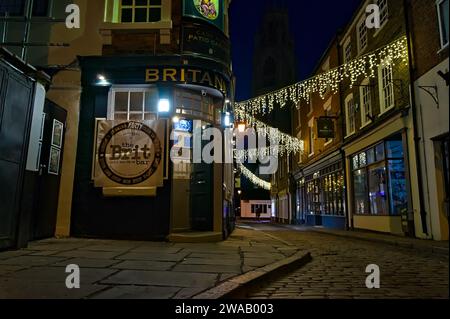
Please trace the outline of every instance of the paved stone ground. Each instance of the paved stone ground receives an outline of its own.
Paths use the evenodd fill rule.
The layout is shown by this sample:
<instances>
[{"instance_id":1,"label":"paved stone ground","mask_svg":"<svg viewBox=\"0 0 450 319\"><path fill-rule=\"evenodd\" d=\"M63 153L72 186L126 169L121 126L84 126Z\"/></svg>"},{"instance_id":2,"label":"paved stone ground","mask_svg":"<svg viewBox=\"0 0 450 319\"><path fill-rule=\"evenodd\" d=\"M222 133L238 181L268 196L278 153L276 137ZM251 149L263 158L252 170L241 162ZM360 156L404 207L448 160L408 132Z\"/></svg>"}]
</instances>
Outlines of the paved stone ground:
<instances>
[{"instance_id":1,"label":"paved stone ground","mask_svg":"<svg viewBox=\"0 0 450 319\"><path fill-rule=\"evenodd\" d=\"M183 244L77 239L51 239L31 243L27 249L0 253L0 298L38 299L45 298L67 298L76 299L83 298L118 299L134 298L163 299L187 299L228 279L275 262L295 254L299 249L282 241L276 240L262 232L242 228L236 230L227 241L220 243L194 244ZM81 270L81 288L69 290L65 285L66 276L65 269L68 264L77 264Z\"/></svg>"},{"instance_id":2,"label":"paved stone ground","mask_svg":"<svg viewBox=\"0 0 450 319\"><path fill-rule=\"evenodd\" d=\"M388 299L405 298L449 298L449 271L448 256L438 255L421 251L379 243L374 243L357 239L337 237L300 228L290 229L285 226L262 225L252 224L251 226L299 247L307 248L311 252L313 260L301 269L286 275L274 281L263 285L248 293L248 297L258 299L335 299L384 298ZM371 290L366 288L365 281L367 275L365 271L368 264L376 264L380 267L381 275L381 288Z\"/></svg>"}]
</instances>

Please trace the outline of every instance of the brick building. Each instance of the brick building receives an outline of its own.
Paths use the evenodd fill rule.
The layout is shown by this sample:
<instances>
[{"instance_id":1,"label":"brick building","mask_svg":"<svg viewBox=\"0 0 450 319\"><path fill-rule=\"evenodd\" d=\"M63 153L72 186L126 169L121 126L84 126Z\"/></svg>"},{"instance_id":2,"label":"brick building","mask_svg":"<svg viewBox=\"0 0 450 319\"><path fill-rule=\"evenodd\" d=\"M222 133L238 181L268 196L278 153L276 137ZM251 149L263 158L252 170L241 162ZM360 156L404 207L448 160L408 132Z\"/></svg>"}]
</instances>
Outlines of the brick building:
<instances>
[{"instance_id":1,"label":"brick building","mask_svg":"<svg viewBox=\"0 0 450 319\"><path fill-rule=\"evenodd\" d=\"M294 162L294 175L296 183L296 196L295 211L292 222L310 225L322 225L335 228L345 229L345 215L346 211L344 189L344 161L340 150L343 140L343 118L341 110L340 98L338 94L333 94L329 88L321 97L318 93L311 94L309 101L301 100L294 112L294 136L305 141L306 148L304 154L298 155ZM312 76L327 72L339 66L339 38L337 35L331 42L318 64ZM318 132L322 120L328 126L327 132Z\"/></svg>"}]
</instances>

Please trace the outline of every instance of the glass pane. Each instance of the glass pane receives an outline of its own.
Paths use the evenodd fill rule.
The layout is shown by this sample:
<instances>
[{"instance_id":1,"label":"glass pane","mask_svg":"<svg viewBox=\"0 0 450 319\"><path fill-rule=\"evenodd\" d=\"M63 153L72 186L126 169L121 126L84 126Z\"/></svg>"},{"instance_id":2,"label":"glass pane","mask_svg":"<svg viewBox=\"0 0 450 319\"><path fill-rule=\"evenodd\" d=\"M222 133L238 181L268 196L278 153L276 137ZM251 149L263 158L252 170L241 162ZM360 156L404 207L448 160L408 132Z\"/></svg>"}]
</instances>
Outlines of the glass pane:
<instances>
[{"instance_id":1,"label":"glass pane","mask_svg":"<svg viewBox=\"0 0 450 319\"><path fill-rule=\"evenodd\" d=\"M127 113L115 113L114 116L114 120L117 121L126 121L128 120L128 116Z\"/></svg>"},{"instance_id":2,"label":"glass pane","mask_svg":"<svg viewBox=\"0 0 450 319\"><path fill-rule=\"evenodd\" d=\"M147 6L147 0L135 0L135 5L138 6Z\"/></svg>"},{"instance_id":3,"label":"glass pane","mask_svg":"<svg viewBox=\"0 0 450 319\"><path fill-rule=\"evenodd\" d=\"M402 211L408 209L405 169L404 160L397 160L395 161L389 161L389 167L390 197L390 201L391 215L401 215Z\"/></svg>"},{"instance_id":4,"label":"glass pane","mask_svg":"<svg viewBox=\"0 0 450 319\"><path fill-rule=\"evenodd\" d=\"M131 9L122 9L122 11L121 22L128 23L133 22L132 18L133 14L133 9L129 8Z\"/></svg>"},{"instance_id":5,"label":"glass pane","mask_svg":"<svg viewBox=\"0 0 450 319\"><path fill-rule=\"evenodd\" d=\"M143 119L143 114L141 113L133 113L132 115L131 113L129 117L130 121L142 121Z\"/></svg>"},{"instance_id":6,"label":"glass pane","mask_svg":"<svg viewBox=\"0 0 450 319\"><path fill-rule=\"evenodd\" d=\"M158 91L155 89L145 92L145 112L150 112L157 113L157 103L158 105L159 96Z\"/></svg>"},{"instance_id":7,"label":"glass pane","mask_svg":"<svg viewBox=\"0 0 450 319\"><path fill-rule=\"evenodd\" d=\"M134 22L147 22L147 8L136 8L135 11L135 18Z\"/></svg>"},{"instance_id":8,"label":"glass pane","mask_svg":"<svg viewBox=\"0 0 450 319\"><path fill-rule=\"evenodd\" d=\"M24 13L25 4L25 0L4 0L0 1L0 16L5 16L7 12L9 16L16 16L23 15Z\"/></svg>"},{"instance_id":9,"label":"glass pane","mask_svg":"<svg viewBox=\"0 0 450 319\"><path fill-rule=\"evenodd\" d=\"M353 164L353 169L358 169L359 167L359 159L358 155L357 155L353 157L352 166Z\"/></svg>"},{"instance_id":10,"label":"glass pane","mask_svg":"<svg viewBox=\"0 0 450 319\"><path fill-rule=\"evenodd\" d=\"M133 2L133 0L122 0L122 6L132 6Z\"/></svg>"},{"instance_id":11,"label":"glass pane","mask_svg":"<svg viewBox=\"0 0 450 319\"><path fill-rule=\"evenodd\" d=\"M395 140L393 141L387 141L386 145L387 153L387 157L390 158L403 158L404 155L403 150L403 144L402 140Z\"/></svg>"},{"instance_id":12,"label":"glass pane","mask_svg":"<svg viewBox=\"0 0 450 319\"><path fill-rule=\"evenodd\" d=\"M116 92L115 95L115 104L114 109L115 107L115 112L128 112L128 92Z\"/></svg>"},{"instance_id":13,"label":"glass pane","mask_svg":"<svg viewBox=\"0 0 450 319\"><path fill-rule=\"evenodd\" d=\"M33 16L47 16L48 6L48 0L34 0L33 5Z\"/></svg>"},{"instance_id":14,"label":"glass pane","mask_svg":"<svg viewBox=\"0 0 450 319\"><path fill-rule=\"evenodd\" d=\"M143 103L144 93L142 92L131 92L130 95L130 112L134 112L138 111L143 112Z\"/></svg>"},{"instance_id":15,"label":"glass pane","mask_svg":"<svg viewBox=\"0 0 450 319\"><path fill-rule=\"evenodd\" d=\"M161 5L161 0L150 0L150 5Z\"/></svg>"},{"instance_id":16,"label":"glass pane","mask_svg":"<svg viewBox=\"0 0 450 319\"><path fill-rule=\"evenodd\" d=\"M366 153L364 152L359 155L359 159L360 167L365 167L367 164L367 160Z\"/></svg>"},{"instance_id":17,"label":"glass pane","mask_svg":"<svg viewBox=\"0 0 450 319\"><path fill-rule=\"evenodd\" d=\"M376 162L375 157L375 149L371 148L373 149L368 150L367 153L367 164L369 164L369 165Z\"/></svg>"},{"instance_id":18,"label":"glass pane","mask_svg":"<svg viewBox=\"0 0 450 319\"><path fill-rule=\"evenodd\" d=\"M370 202L371 214L376 215L388 215L387 198L387 194L386 169L383 165L382 167L369 168L369 198Z\"/></svg>"},{"instance_id":19,"label":"glass pane","mask_svg":"<svg viewBox=\"0 0 450 319\"><path fill-rule=\"evenodd\" d=\"M156 120L156 114L152 113L145 113L144 118L146 120L152 121Z\"/></svg>"},{"instance_id":20,"label":"glass pane","mask_svg":"<svg viewBox=\"0 0 450 319\"><path fill-rule=\"evenodd\" d=\"M354 188L355 210L355 214L368 214L367 195L367 178L365 170L359 170L354 172Z\"/></svg>"},{"instance_id":21,"label":"glass pane","mask_svg":"<svg viewBox=\"0 0 450 319\"><path fill-rule=\"evenodd\" d=\"M447 0L443 1L440 5L440 11L441 29L443 42L442 45L448 44L449 40L449 1Z\"/></svg>"},{"instance_id":22,"label":"glass pane","mask_svg":"<svg viewBox=\"0 0 450 319\"><path fill-rule=\"evenodd\" d=\"M161 9L159 8L150 8L149 11L149 22L157 22L161 20Z\"/></svg>"},{"instance_id":23,"label":"glass pane","mask_svg":"<svg viewBox=\"0 0 450 319\"><path fill-rule=\"evenodd\" d=\"M384 160L385 156L384 145L384 143L377 145L376 148L376 161L379 161Z\"/></svg>"}]
</instances>

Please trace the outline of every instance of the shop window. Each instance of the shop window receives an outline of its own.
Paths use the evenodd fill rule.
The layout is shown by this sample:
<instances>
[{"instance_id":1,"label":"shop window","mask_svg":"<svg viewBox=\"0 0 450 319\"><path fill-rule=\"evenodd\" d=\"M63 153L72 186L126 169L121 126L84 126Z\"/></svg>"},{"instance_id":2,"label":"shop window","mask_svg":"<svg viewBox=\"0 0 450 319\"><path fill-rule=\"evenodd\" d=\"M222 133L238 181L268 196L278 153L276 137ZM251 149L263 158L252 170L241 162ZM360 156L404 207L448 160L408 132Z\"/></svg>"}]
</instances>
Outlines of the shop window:
<instances>
[{"instance_id":1,"label":"shop window","mask_svg":"<svg viewBox=\"0 0 450 319\"><path fill-rule=\"evenodd\" d=\"M379 68L380 102L381 109L381 113L383 113L394 107L394 93L393 72L392 65L388 64L382 63Z\"/></svg>"},{"instance_id":2,"label":"shop window","mask_svg":"<svg viewBox=\"0 0 450 319\"><path fill-rule=\"evenodd\" d=\"M388 160L389 172L389 185L390 207L391 215L401 215L403 210L408 209L407 194L407 189L405 171L405 165L403 160Z\"/></svg>"},{"instance_id":3,"label":"shop window","mask_svg":"<svg viewBox=\"0 0 450 319\"><path fill-rule=\"evenodd\" d=\"M370 211L372 215L388 215L388 210L387 201L388 203L387 194L387 184L386 167L382 165L369 168L369 191Z\"/></svg>"},{"instance_id":4,"label":"shop window","mask_svg":"<svg viewBox=\"0 0 450 319\"><path fill-rule=\"evenodd\" d=\"M438 0L437 2L437 6L439 25L440 37L441 47L443 48L447 46L448 46L449 40L449 0Z\"/></svg>"},{"instance_id":5,"label":"shop window","mask_svg":"<svg viewBox=\"0 0 450 319\"><path fill-rule=\"evenodd\" d=\"M162 4L162 0L121 0L120 13L120 21L123 23L140 23L157 22L161 20Z\"/></svg>"},{"instance_id":6,"label":"shop window","mask_svg":"<svg viewBox=\"0 0 450 319\"><path fill-rule=\"evenodd\" d=\"M353 189L355 210L355 214L388 215L399 215L408 205L407 198L408 194L405 167L403 142L401 135L394 137L367 150L351 157L353 176Z\"/></svg>"},{"instance_id":7,"label":"shop window","mask_svg":"<svg viewBox=\"0 0 450 319\"><path fill-rule=\"evenodd\" d=\"M130 120L134 121L151 120L156 120L157 106L159 98L159 94L157 88L149 89L124 89L113 89L111 93L111 100L109 104L108 118L112 120L119 120L125 121Z\"/></svg>"}]
</instances>

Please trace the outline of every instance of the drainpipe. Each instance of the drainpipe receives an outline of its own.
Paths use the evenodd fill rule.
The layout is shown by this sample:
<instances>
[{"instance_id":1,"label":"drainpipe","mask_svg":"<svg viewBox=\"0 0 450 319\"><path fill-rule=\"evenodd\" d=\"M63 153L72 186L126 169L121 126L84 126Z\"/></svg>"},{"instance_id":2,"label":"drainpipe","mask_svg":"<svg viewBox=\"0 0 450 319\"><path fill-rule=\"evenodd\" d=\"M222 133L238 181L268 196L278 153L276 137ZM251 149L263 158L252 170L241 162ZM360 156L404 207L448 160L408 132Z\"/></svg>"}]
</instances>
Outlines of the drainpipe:
<instances>
[{"instance_id":1,"label":"drainpipe","mask_svg":"<svg viewBox=\"0 0 450 319\"><path fill-rule=\"evenodd\" d=\"M423 233L429 236L428 228L427 223L427 213L425 207L424 200L423 181L421 161L420 157L419 134L417 126L418 121L417 117L416 100L416 96L414 88L414 64L413 46L411 42L411 35L409 13L408 0L403 1L405 19L405 23L407 42L408 48L409 68L410 88L411 96L411 105L413 120L414 140L414 144L416 156L416 162L418 177L419 198L420 204L420 213Z\"/></svg>"}]
</instances>

